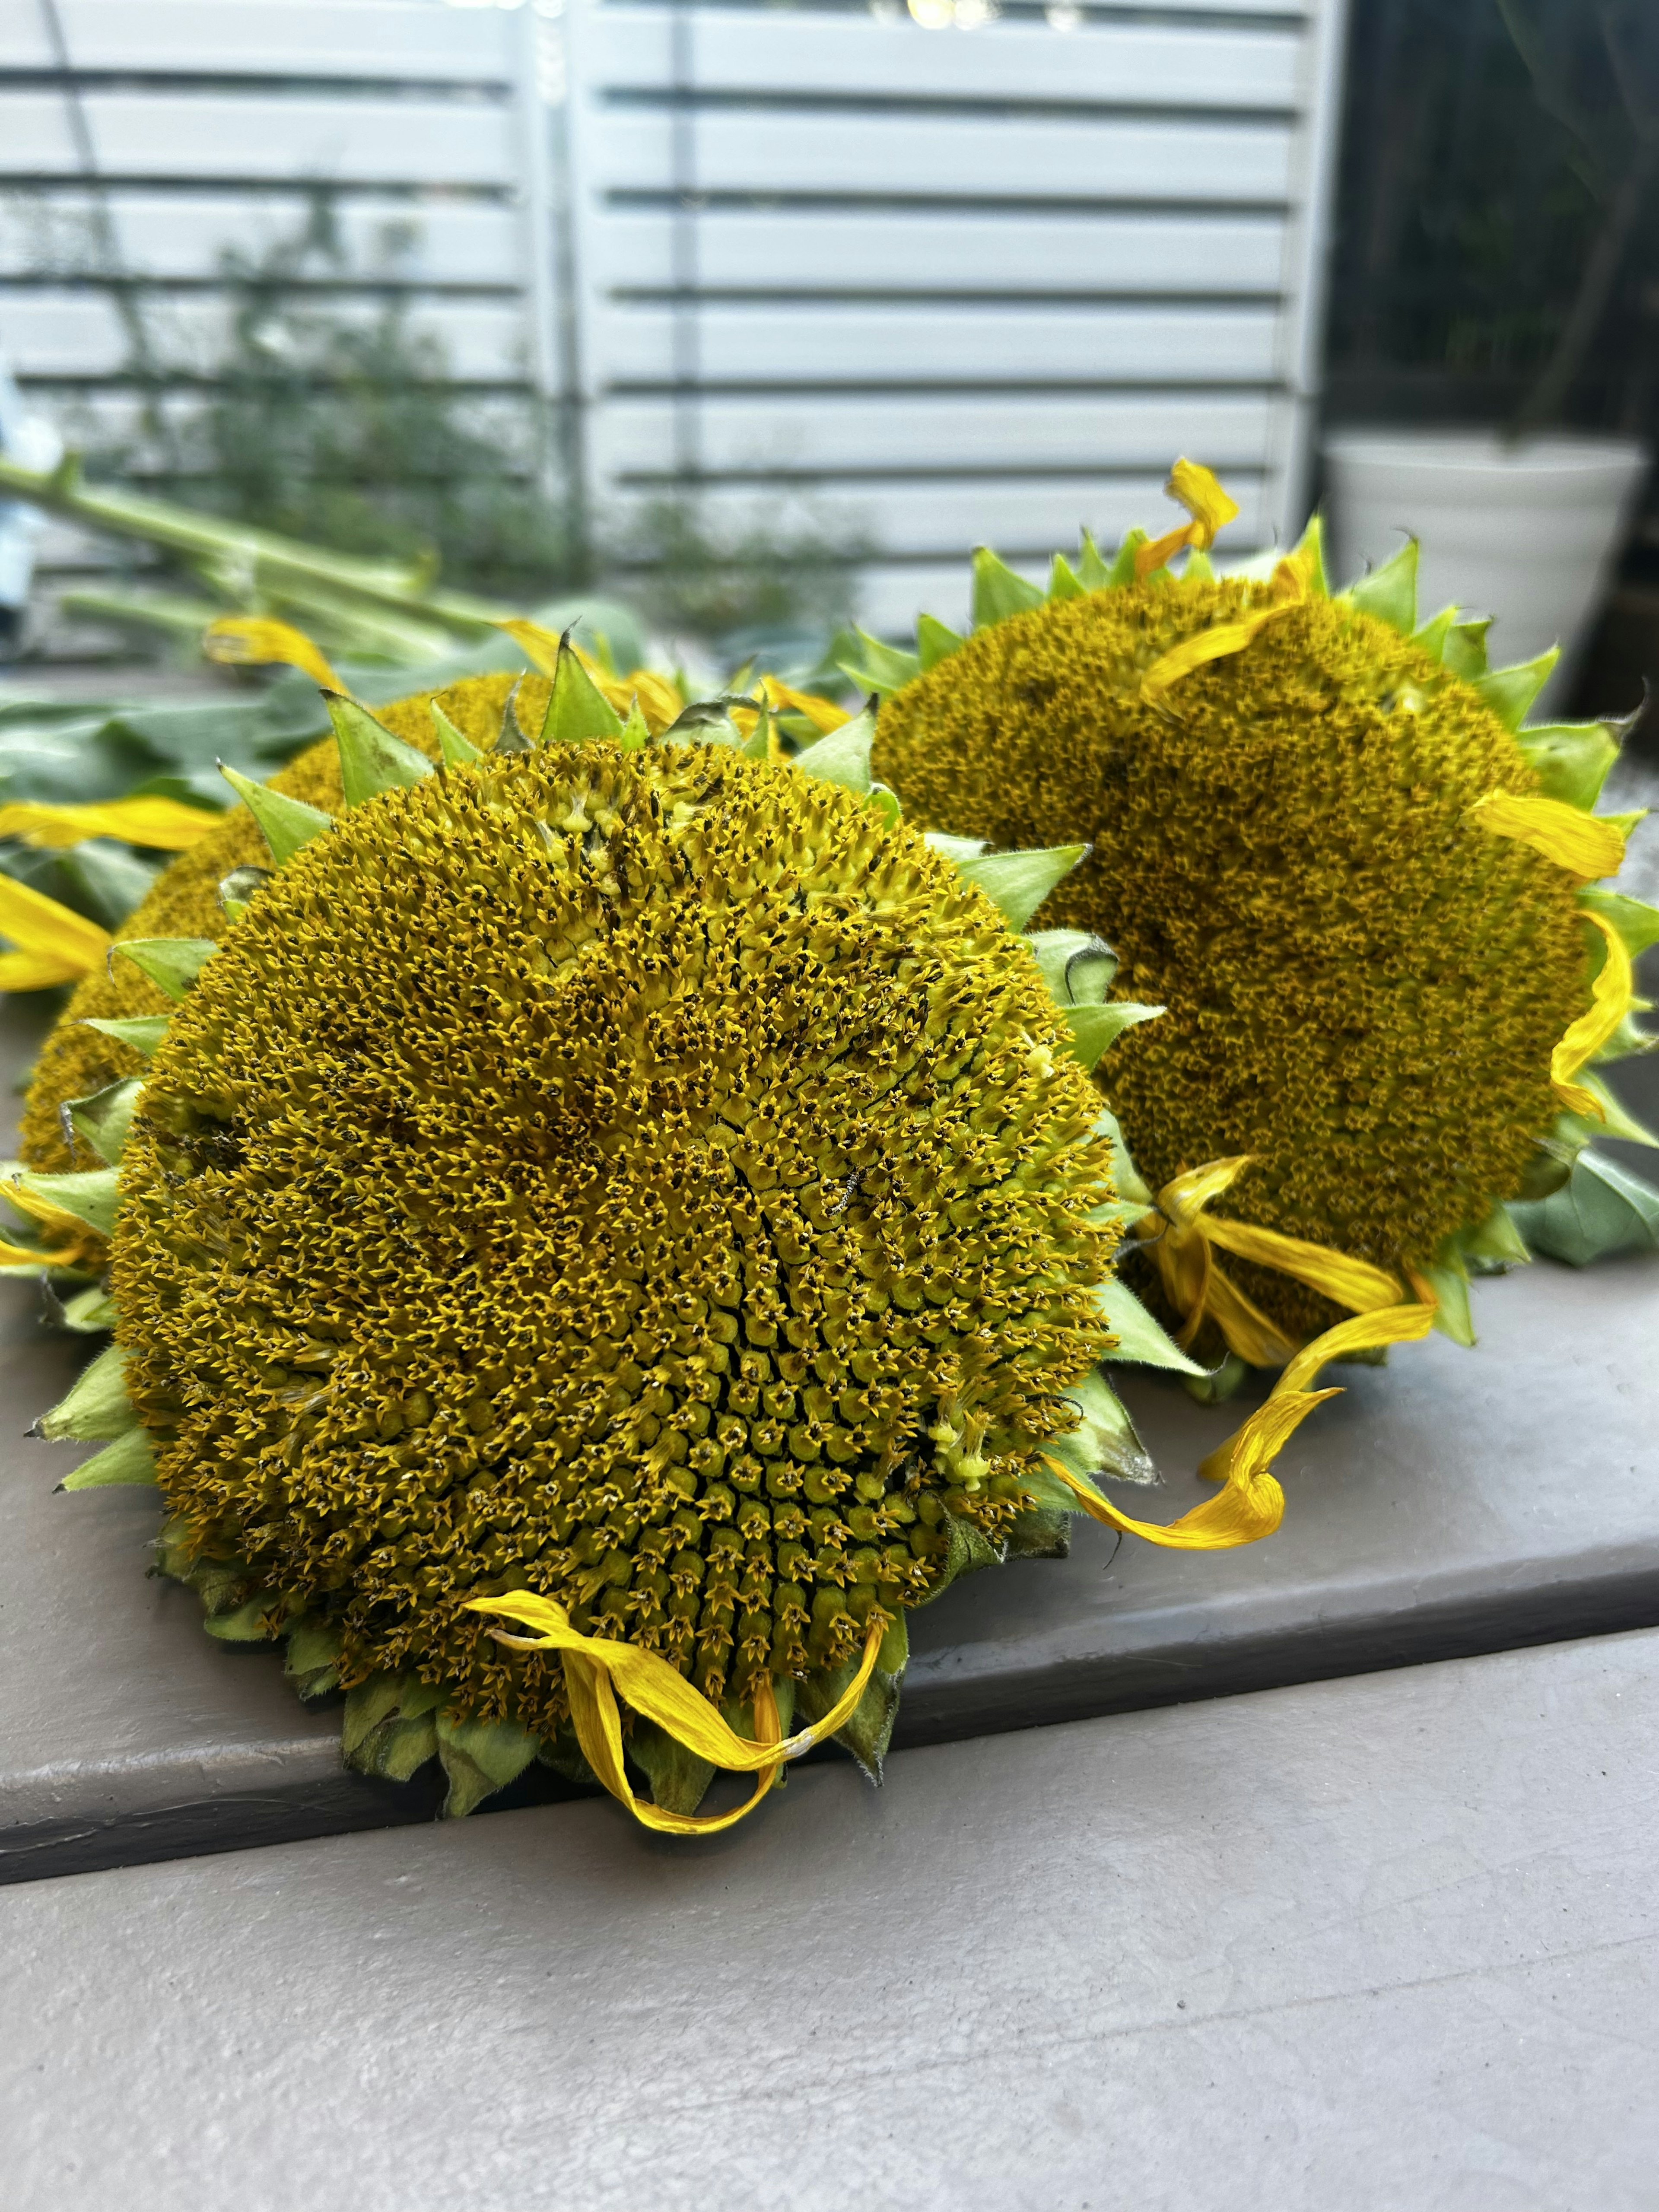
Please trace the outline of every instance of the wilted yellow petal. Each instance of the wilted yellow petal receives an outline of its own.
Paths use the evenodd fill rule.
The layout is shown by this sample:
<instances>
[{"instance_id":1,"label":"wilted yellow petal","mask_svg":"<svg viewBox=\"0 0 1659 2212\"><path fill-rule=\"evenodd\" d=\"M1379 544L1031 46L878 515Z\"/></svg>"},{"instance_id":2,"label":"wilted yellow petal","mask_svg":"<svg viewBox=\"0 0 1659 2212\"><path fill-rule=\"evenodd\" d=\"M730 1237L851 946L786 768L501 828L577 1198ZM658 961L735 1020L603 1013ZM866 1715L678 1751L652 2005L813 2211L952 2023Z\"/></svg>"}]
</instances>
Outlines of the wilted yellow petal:
<instances>
[{"instance_id":1,"label":"wilted yellow petal","mask_svg":"<svg viewBox=\"0 0 1659 2212\"><path fill-rule=\"evenodd\" d=\"M1203 1230L1211 1242L1242 1257L1294 1277L1336 1303L1360 1313L1395 1304L1403 1296L1402 1285L1387 1272L1344 1254L1274 1231L1231 1219L1206 1217Z\"/></svg>"},{"instance_id":2,"label":"wilted yellow petal","mask_svg":"<svg viewBox=\"0 0 1659 2212\"><path fill-rule=\"evenodd\" d=\"M160 850L183 851L222 824L223 817L218 811L192 806L161 795L140 796L82 805L51 805L19 801L0 807L0 838L17 838L35 849L64 850L91 838L109 837Z\"/></svg>"},{"instance_id":3,"label":"wilted yellow petal","mask_svg":"<svg viewBox=\"0 0 1659 2212\"><path fill-rule=\"evenodd\" d=\"M755 1790L738 1808L724 1815L700 1816L678 1814L638 1799L628 1778L623 1755L619 1714L609 1677L602 1666L576 1651L566 1651L562 1663L573 1727L582 1752L601 1783L642 1825L659 1832L683 1835L708 1834L734 1825L753 1811L775 1783L782 1767L777 1757L760 1771ZM777 1709L769 1680L756 1701L757 1722L762 1741L777 1741Z\"/></svg>"},{"instance_id":4,"label":"wilted yellow petal","mask_svg":"<svg viewBox=\"0 0 1659 2212\"><path fill-rule=\"evenodd\" d=\"M202 641L204 657L222 665L248 665L285 664L301 670L326 689L340 692L344 688L321 650L301 630L282 621L258 617L222 617L208 626Z\"/></svg>"},{"instance_id":5,"label":"wilted yellow petal","mask_svg":"<svg viewBox=\"0 0 1659 2212\"><path fill-rule=\"evenodd\" d=\"M1618 872L1625 856L1625 832L1619 823L1586 814L1564 801L1536 796L1520 797L1498 790L1474 803L1468 811L1488 833L1523 842L1573 876L1588 883Z\"/></svg>"},{"instance_id":6,"label":"wilted yellow petal","mask_svg":"<svg viewBox=\"0 0 1659 2212\"><path fill-rule=\"evenodd\" d=\"M846 710L828 698L796 690L769 675L763 678L763 690L768 702L772 708L794 710L807 718L822 734L827 734L852 719Z\"/></svg>"},{"instance_id":7,"label":"wilted yellow petal","mask_svg":"<svg viewBox=\"0 0 1659 2212\"><path fill-rule=\"evenodd\" d=\"M1140 689L1143 699L1153 700L1201 665L1244 650L1265 626L1300 604L1302 594L1293 597L1287 594L1275 603L1233 621L1212 625L1163 654L1143 676ZM1279 563L1281 571L1289 568L1289 562Z\"/></svg>"},{"instance_id":8,"label":"wilted yellow petal","mask_svg":"<svg viewBox=\"0 0 1659 2212\"><path fill-rule=\"evenodd\" d=\"M1601 914L1586 909L1584 917L1601 931L1606 941L1606 957L1594 984L1591 1006L1571 1024L1554 1048L1550 1068L1556 1094L1571 1110L1590 1120L1605 1120L1604 1109L1594 1092L1572 1080L1611 1038L1632 1009L1634 998L1634 975L1628 951L1613 925Z\"/></svg>"},{"instance_id":9,"label":"wilted yellow petal","mask_svg":"<svg viewBox=\"0 0 1659 2212\"><path fill-rule=\"evenodd\" d=\"M1265 1367L1282 1365L1297 1349L1292 1340L1220 1269L1212 1263L1203 1313L1217 1324L1230 1351L1253 1366ZM1206 1230L1205 1238L1206 1251L1212 1242ZM1197 1329L1193 1328L1190 1337L1196 1338Z\"/></svg>"},{"instance_id":10,"label":"wilted yellow petal","mask_svg":"<svg viewBox=\"0 0 1659 2212\"><path fill-rule=\"evenodd\" d=\"M1166 494L1185 507L1193 519L1194 534L1190 542L1206 550L1213 543L1218 532L1238 516L1240 510L1211 471L1182 457L1175 463L1165 487Z\"/></svg>"},{"instance_id":11,"label":"wilted yellow petal","mask_svg":"<svg viewBox=\"0 0 1659 2212\"><path fill-rule=\"evenodd\" d=\"M41 988L45 983L76 980L102 964L112 941L106 931L57 902L8 876L0 875L0 933L19 949L16 954L0 957L0 988L17 990Z\"/></svg>"}]
</instances>

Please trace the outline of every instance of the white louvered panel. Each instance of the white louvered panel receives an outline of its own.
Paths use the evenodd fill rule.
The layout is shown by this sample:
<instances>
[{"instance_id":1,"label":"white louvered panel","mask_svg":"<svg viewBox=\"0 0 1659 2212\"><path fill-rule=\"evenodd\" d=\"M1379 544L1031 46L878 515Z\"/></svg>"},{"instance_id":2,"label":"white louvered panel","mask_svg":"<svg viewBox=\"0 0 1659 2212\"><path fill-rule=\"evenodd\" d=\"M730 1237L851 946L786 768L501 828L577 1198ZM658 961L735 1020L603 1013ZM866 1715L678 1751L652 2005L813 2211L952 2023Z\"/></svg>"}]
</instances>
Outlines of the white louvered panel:
<instances>
[{"instance_id":1,"label":"white louvered panel","mask_svg":"<svg viewBox=\"0 0 1659 2212\"><path fill-rule=\"evenodd\" d=\"M517 285L524 275L521 223L516 210L493 201L414 200L353 196L338 204L334 211L349 275L371 278L381 270L404 282ZM176 279L212 277L228 248L256 258L277 242L292 239L306 220L307 203L296 194L173 192L151 190L110 193L107 199L122 266L128 273ZM0 279L55 269L66 273L95 273L100 266L91 204L83 191L0 198ZM391 252L388 233L407 235L407 249Z\"/></svg>"},{"instance_id":2,"label":"white louvered panel","mask_svg":"<svg viewBox=\"0 0 1659 2212\"><path fill-rule=\"evenodd\" d=\"M72 170L77 166L65 103L58 93L31 89L8 89L0 94L0 176L19 176Z\"/></svg>"},{"instance_id":3,"label":"white louvered panel","mask_svg":"<svg viewBox=\"0 0 1659 2212\"><path fill-rule=\"evenodd\" d=\"M1285 224L1274 216L996 212L981 210L848 211L836 210L715 207L696 216L665 219L663 210L623 205L598 211L588 236L606 289L667 289L686 280L682 230L694 226L690 275L698 288L785 291L886 289L1079 293L1276 290L1282 281Z\"/></svg>"},{"instance_id":4,"label":"white louvered panel","mask_svg":"<svg viewBox=\"0 0 1659 2212\"><path fill-rule=\"evenodd\" d=\"M1266 395L927 394L920 397L886 392L855 396L702 395L695 403L698 466L708 474L810 471L844 476L850 471L955 470L965 476L988 471L1131 468L1164 471L1173 455L1186 452L1223 470L1261 468L1267 459L1275 400ZM593 431L593 459L604 475L624 480L670 473L681 465L682 404L671 398L618 398L601 410Z\"/></svg>"},{"instance_id":5,"label":"white louvered panel","mask_svg":"<svg viewBox=\"0 0 1659 2212\"><path fill-rule=\"evenodd\" d=\"M56 0L71 63L77 70L467 81L499 79L509 73L509 25L498 9L457 9L439 0ZM0 68L46 69L57 65L36 0L9 0L0 12Z\"/></svg>"},{"instance_id":6,"label":"white louvered panel","mask_svg":"<svg viewBox=\"0 0 1659 2212\"><path fill-rule=\"evenodd\" d=\"M505 186L514 179L516 155L510 113L493 98L464 101L414 97L399 100L269 95L238 92L161 93L94 91L82 97L100 168L117 177L267 179L289 184L331 181Z\"/></svg>"},{"instance_id":7,"label":"white louvered panel","mask_svg":"<svg viewBox=\"0 0 1659 2212\"><path fill-rule=\"evenodd\" d=\"M752 487L717 486L701 494L700 508L714 529L739 532L763 515L786 538L822 526L835 533L863 533L879 553L949 558L956 549L988 542L1013 557L1046 562L1054 550L1075 551L1082 526L1090 528L1101 545L1114 546L1135 523L1152 526L1186 520L1163 495L1162 472L1105 477L1038 478L974 482L902 481L835 487L805 495L759 495ZM1237 479L1232 488L1242 513L1231 532L1241 545L1255 544L1261 530L1260 480Z\"/></svg>"},{"instance_id":8,"label":"white louvered panel","mask_svg":"<svg viewBox=\"0 0 1659 2212\"><path fill-rule=\"evenodd\" d=\"M28 288L0 292L0 345L19 375L38 379L117 376L129 365L130 346L114 304L104 292ZM444 349L449 374L464 380L514 381L525 374L523 317L516 302L421 301L411 308L407 326L415 334L432 337ZM222 356L228 337L228 309L219 297L192 294L167 301L153 310L149 323L161 359L186 371L205 368ZM372 300L341 302L342 314L367 322L376 312Z\"/></svg>"},{"instance_id":9,"label":"white louvered panel","mask_svg":"<svg viewBox=\"0 0 1659 2212\"><path fill-rule=\"evenodd\" d=\"M1292 28L1261 31L1089 21L1060 43L1047 21L1006 18L965 37L923 29L908 18L724 7L691 9L677 38L672 9L644 6L610 9L601 17L589 64L609 88L654 91L675 83L708 93L987 100L1289 109L1294 103L1299 35Z\"/></svg>"},{"instance_id":10,"label":"white louvered panel","mask_svg":"<svg viewBox=\"0 0 1659 2212\"><path fill-rule=\"evenodd\" d=\"M1281 123L902 114L888 116L736 106L676 117L664 108L606 107L587 139L588 188L751 193L930 194L988 198L1036 197L1277 203L1287 196L1291 175L1291 129Z\"/></svg>"},{"instance_id":11,"label":"white louvered panel","mask_svg":"<svg viewBox=\"0 0 1659 2212\"><path fill-rule=\"evenodd\" d=\"M617 306L594 317L611 389L673 382L685 361L675 325L683 319L695 325L696 374L699 381L755 386L787 382L821 385L1104 382L1109 380L1266 381L1274 374L1278 318L1271 309L1250 307L940 304L851 305L788 303L769 306L708 304L694 313L653 305Z\"/></svg>"}]
</instances>

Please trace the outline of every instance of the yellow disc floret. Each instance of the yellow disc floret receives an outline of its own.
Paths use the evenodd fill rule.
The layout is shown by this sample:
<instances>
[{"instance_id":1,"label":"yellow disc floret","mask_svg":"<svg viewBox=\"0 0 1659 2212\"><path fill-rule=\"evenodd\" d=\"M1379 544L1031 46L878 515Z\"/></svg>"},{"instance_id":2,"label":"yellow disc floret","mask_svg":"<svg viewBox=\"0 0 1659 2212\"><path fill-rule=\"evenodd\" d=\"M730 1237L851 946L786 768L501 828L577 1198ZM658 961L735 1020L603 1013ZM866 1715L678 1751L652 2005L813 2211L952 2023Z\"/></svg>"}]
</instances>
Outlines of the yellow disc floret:
<instances>
[{"instance_id":1,"label":"yellow disc floret","mask_svg":"<svg viewBox=\"0 0 1659 2212\"><path fill-rule=\"evenodd\" d=\"M973 1532L998 1546L1025 1506L1022 1482L1076 1414L1056 1394L1089 1372L1104 1340L1095 1291L1109 1273L1115 1230L1090 1221L1112 1194L1097 1102L1029 951L945 859L846 790L715 747L560 746L445 772L352 809L264 884L177 1012L149 1073L123 1162L112 1275L131 1391L170 1506L201 1555L241 1562L248 1588L337 1633L346 1686L388 1669L443 1686L447 1709L553 1734L567 1709L557 1659L508 1659L466 1601L515 1589L556 1600L578 1630L658 1653L715 1702L854 1657L876 1626L939 1588Z\"/></svg>"},{"instance_id":2,"label":"yellow disc floret","mask_svg":"<svg viewBox=\"0 0 1659 2212\"><path fill-rule=\"evenodd\" d=\"M1009 844L1084 835L1093 853L1045 907L1045 921L1098 931L1121 956L1115 988L1170 1012L1125 1039L1106 1082L1135 1158L1155 1189L1207 1163L1249 1154L1249 1171L1216 1209L1397 1273L1430 1265L1445 1240L1516 1194L1560 1106L1551 1085L1552 1051L1589 998L1588 939L1573 878L1525 843L1494 836L1470 810L1496 791L1524 796L1540 787L1522 748L1477 690L1409 637L1351 604L1316 596L1276 604L1268 585L1164 576L1055 600L985 627L884 703L875 766L920 822ZM1279 1271L1229 1260L1247 1293L1297 1340L1329 1325L1341 1310ZM1168 656L1223 625L1229 649L1212 659Z\"/></svg>"}]
</instances>

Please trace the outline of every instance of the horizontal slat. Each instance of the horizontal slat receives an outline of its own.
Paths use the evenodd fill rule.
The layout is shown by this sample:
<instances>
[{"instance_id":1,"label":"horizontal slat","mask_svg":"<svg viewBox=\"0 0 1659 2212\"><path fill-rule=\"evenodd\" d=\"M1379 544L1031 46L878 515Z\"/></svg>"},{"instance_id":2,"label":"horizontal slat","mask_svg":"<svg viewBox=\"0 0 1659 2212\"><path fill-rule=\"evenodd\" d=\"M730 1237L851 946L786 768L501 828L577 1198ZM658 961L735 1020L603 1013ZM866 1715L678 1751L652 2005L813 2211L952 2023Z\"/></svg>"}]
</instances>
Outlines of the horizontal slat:
<instances>
[{"instance_id":1,"label":"horizontal slat","mask_svg":"<svg viewBox=\"0 0 1659 2212\"><path fill-rule=\"evenodd\" d=\"M892 210L877 216L818 210L712 209L695 216L654 210L615 207L595 215L587 233L590 282L605 289L668 289L688 280L698 287L788 290L879 288L945 290L1081 293L1129 290L1230 292L1275 289L1282 280L1285 225L1275 216L1236 215L1033 215L1016 212ZM694 228L689 262L683 258L687 226Z\"/></svg>"},{"instance_id":2,"label":"horizontal slat","mask_svg":"<svg viewBox=\"0 0 1659 2212\"><path fill-rule=\"evenodd\" d=\"M88 93L82 100L100 170L122 178L269 178L287 184L330 181L503 186L514 176L514 118L498 102L489 100L459 102L423 98L333 99L222 93L100 92ZM55 95L30 94L8 96L0 141L0 170L12 174L77 170Z\"/></svg>"},{"instance_id":3,"label":"horizontal slat","mask_svg":"<svg viewBox=\"0 0 1659 2212\"><path fill-rule=\"evenodd\" d=\"M336 210L345 270L353 275L387 274L403 281L441 283L517 283L523 276L522 222L514 209L492 202L424 202L351 197ZM188 279L211 278L228 249L252 260L299 234L307 216L307 202L296 194L221 194L149 190L106 195L120 267L126 273ZM101 268L93 208L79 189L40 196L18 194L0 200L0 276L93 272ZM393 252L390 234L408 241Z\"/></svg>"},{"instance_id":4,"label":"horizontal slat","mask_svg":"<svg viewBox=\"0 0 1659 2212\"><path fill-rule=\"evenodd\" d=\"M0 292L0 344L17 374L40 378L112 375L129 362L129 342L109 297L95 292L22 289ZM446 349L446 374L466 380L507 380L522 375L526 327L518 305L481 301L450 302L422 301L411 309L406 326L411 336L431 337ZM227 342L228 326L226 303L212 297L189 297L170 302L152 324L162 362L192 374L210 373ZM373 317L373 304L347 300L336 303L340 316L362 322Z\"/></svg>"},{"instance_id":5,"label":"horizontal slat","mask_svg":"<svg viewBox=\"0 0 1659 2212\"><path fill-rule=\"evenodd\" d=\"M736 534L759 520L784 539L824 532L846 543L861 539L872 554L966 558L973 545L988 542L1015 556L1043 559L1054 550L1073 550L1085 525L1102 544L1115 544L1130 526L1165 527L1186 520L1163 495L1161 472L1109 477L964 483L900 480L763 499L748 487L716 487L701 494L698 511L714 532ZM1230 534L1242 544L1256 541L1261 501L1259 482L1240 478L1231 486L1242 511Z\"/></svg>"},{"instance_id":6,"label":"horizontal slat","mask_svg":"<svg viewBox=\"0 0 1659 2212\"><path fill-rule=\"evenodd\" d=\"M1290 193L1291 130L1281 124L1006 118L904 115L885 118L736 107L676 118L662 110L599 107L586 137L589 186L603 191L745 191L765 197L786 191L1090 199L1116 197L1174 202L1281 202Z\"/></svg>"},{"instance_id":7,"label":"horizontal slat","mask_svg":"<svg viewBox=\"0 0 1659 2212\"><path fill-rule=\"evenodd\" d=\"M1183 453L1224 468L1261 465L1267 458L1280 402L1261 397L930 395L882 395L837 398L703 397L681 405L670 398L616 399L596 410L589 435L594 465L605 477L673 471L679 464L682 415L690 416L697 466L708 472L955 469L968 474L991 470L1140 466L1163 470Z\"/></svg>"},{"instance_id":8,"label":"horizontal slat","mask_svg":"<svg viewBox=\"0 0 1659 2212\"><path fill-rule=\"evenodd\" d=\"M903 306L710 306L684 318L696 325L697 378L714 382L842 384L1011 381L1040 384L1115 379L1264 381L1273 376L1278 319L1270 309L1217 307ZM594 385L666 383L678 374L674 310L653 306L615 307L594 317L591 373Z\"/></svg>"},{"instance_id":9,"label":"horizontal slat","mask_svg":"<svg viewBox=\"0 0 1659 2212\"><path fill-rule=\"evenodd\" d=\"M511 70L511 25L496 9L461 9L436 0L57 0L70 61L79 70L474 81L502 77ZM0 13L0 68L44 69L58 65L36 0L12 0Z\"/></svg>"},{"instance_id":10,"label":"horizontal slat","mask_svg":"<svg viewBox=\"0 0 1659 2212\"><path fill-rule=\"evenodd\" d=\"M659 7L602 9L583 52L583 68L595 85L612 88L862 96L1150 104L1160 106L1290 107L1296 104L1299 31L1095 21L1063 35L1042 21L1003 19L972 36L942 36L903 16L880 21L867 13L815 14L787 9L702 8L688 10L677 57L672 9Z\"/></svg>"},{"instance_id":11,"label":"horizontal slat","mask_svg":"<svg viewBox=\"0 0 1659 2212\"><path fill-rule=\"evenodd\" d=\"M153 478L177 466L185 473L211 474L210 458L192 441L191 427L210 403L210 394L195 389L178 389L156 396L143 395L125 386L66 388L43 379L25 385L32 407L50 416L67 443L94 455L119 453L123 471ZM490 442L509 457L526 434L535 402L527 393L459 391L450 395L448 418L459 430ZM332 415L354 412L362 404L352 393L319 394L314 403L315 416L325 422ZM152 434L146 418L154 410L160 413L167 435L166 445Z\"/></svg>"}]
</instances>

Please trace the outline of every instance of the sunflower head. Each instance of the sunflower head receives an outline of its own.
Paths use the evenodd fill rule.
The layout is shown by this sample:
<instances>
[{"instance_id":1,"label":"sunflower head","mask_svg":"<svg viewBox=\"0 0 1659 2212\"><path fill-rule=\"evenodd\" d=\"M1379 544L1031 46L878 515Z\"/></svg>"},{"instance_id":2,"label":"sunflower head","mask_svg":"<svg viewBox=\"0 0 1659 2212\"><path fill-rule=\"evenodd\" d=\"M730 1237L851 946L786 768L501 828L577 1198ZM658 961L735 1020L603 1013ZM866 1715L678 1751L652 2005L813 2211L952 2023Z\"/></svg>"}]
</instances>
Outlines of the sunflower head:
<instances>
[{"instance_id":1,"label":"sunflower head","mask_svg":"<svg viewBox=\"0 0 1659 2212\"><path fill-rule=\"evenodd\" d=\"M1218 580L1203 555L1205 516L1194 500L1194 529L1152 544L1136 532L1109 568L1087 542L1077 568L1058 559L1048 593L979 556L975 630L967 641L925 622L915 656L883 650L859 673L884 692L875 762L915 817L1003 842L1045 838L1058 822L1091 842L1090 858L1055 893L1053 919L1103 936L1121 956L1116 988L1170 1010L1113 1057L1109 1088L1130 1148L1155 1189L1217 1162L1235 1164L1235 1183L1213 1210L1431 1285L1456 1334L1471 1261L1521 1255L1501 1203L1545 1187L1605 1096L1561 1051L1609 963L1629 964L1583 886L1617 865L1622 825L1589 814L1615 748L1603 725L1522 726L1553 659L1489 672L1480 624L1450 611L1417 623L1414 548L1340 597L1325 591L1316 532L1269 577ZM1322 1290L1250 1256L1226 1261L1279 1357L1338 1317ZM1180 542L1198 546L1179 579L1160 564ZM1596 1014L1598 1050L1626 1048Z\"/></svg>"}]
</instances>

